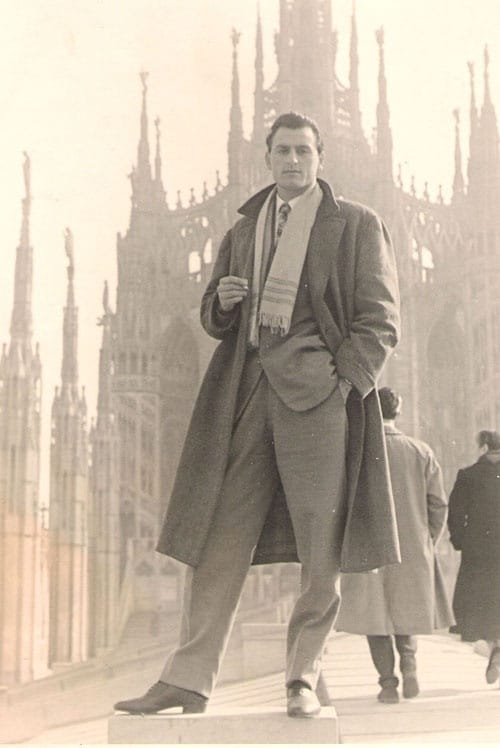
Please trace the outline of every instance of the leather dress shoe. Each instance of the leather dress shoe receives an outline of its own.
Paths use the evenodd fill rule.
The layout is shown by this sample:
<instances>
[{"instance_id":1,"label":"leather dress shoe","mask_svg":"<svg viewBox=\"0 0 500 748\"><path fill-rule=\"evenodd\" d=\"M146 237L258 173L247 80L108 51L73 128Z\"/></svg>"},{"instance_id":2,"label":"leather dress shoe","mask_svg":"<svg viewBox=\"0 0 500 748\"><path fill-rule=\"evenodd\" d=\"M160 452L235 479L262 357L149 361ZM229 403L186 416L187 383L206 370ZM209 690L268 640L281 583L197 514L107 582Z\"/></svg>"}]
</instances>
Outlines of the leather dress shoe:
<instances>
[{"instance_id":1,"label":"leather dress shoe","mask_svg":"<svg viewBox=\"0 0 500 748\"><path fill-rule=\"evenodd\" d=\"M320 714L321 706L316 693L300 681L291 684L287 689L287 713L289 717L304 718L312 718Z\"/></svg>"},{"instance_id":2,"label":"leather dress shoe","mask_svg":"<svg viewBox=\"0 0 500 748\"><path fill-rule=\"evenodd\" d=\"M420 691L418 681L415 673L408 673L407 675L403 674L403 680L402 689L404 698L409 699L416 697Z\"/></svg>"},{"instance_id":3,"label":"leather dress shoe","mask_svg":"<svg viewBox=\"0 0 500 748\"><path fill-rule=\"evenodd\" d=\"M397 688L394 686L383 686L377 697L380 702L385 703L389 703L393 704L399 702L399 696Z\"/></svg>"},{"instance_id":4,"label":"leather dress shoe","mask_svg":"<svg viewBox=\"0 0 500 748\"><path fill-rule=\"evenodd\" d=\"M208 699L200 694L159 681L158 681L142 696L137 698L118 702L114 705L114 709L118 711L124 711L134 714L154 714L165 709L176 707L182 707L183 714L194 713L200 713L205 711Z\"/></svg>"},{"instance_id":5,"label":"leather dress shoe","mask_svg":"<svg viewBox=\"0 0 500 748\"><path fill-rule=\"evenodd\" d=\"M500 676L500 647L494 647L490 655L489 660L485 674L487 683L492 684L498 680Z\"/></svg>"}]
</instances>

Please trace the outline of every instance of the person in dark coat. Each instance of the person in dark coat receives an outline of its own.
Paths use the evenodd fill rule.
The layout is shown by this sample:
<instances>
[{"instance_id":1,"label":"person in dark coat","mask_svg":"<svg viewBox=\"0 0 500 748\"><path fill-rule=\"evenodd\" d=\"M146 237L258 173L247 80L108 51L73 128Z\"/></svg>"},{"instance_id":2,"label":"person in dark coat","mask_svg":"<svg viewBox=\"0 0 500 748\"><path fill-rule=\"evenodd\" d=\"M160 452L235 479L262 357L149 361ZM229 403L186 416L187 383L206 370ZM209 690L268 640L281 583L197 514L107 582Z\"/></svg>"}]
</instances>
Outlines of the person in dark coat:
<instances>
[{"instance_id":1,"label":"person in dark coat","mask_svg":"<svg viewBox=\"0 0 500 748\"><path fill-rule=\"evenodd\" d=\"M431 634L435 629L447 627L454 621L450 605L444 593L444 583L435 552L436 545L446 525L447 503L440 466L432 450L425 442L406 435L396 427L395 422L401 411L402 398L392 389L385 387L379 389L396 511L402 560L401 564L391 565L372 573L341 575L341 605L335 628L340 631L366 635L372 659L379 676L380 689L378 700L385 703L397 703L399 679L395 674L395 647L399 655L399 661L403 682L403 696L411 699L419 694L416 659L417 634Z\"/></svg>"},{"instance_id":2,"label":"person in dark coat","mask_svg":"<svg viewBox=\"0 0 500 748\"><path fill-rule=\"evenodd\" d=\"M500 677L500 432L483 430L478 434L477 441L482 454L476 463L459 471L450 496L448 523L451 541L455 549L461 552L461 560L453 597L453 607L456 623L453 629L465 641L487 640L491 651L486 671L487 683L495 683Z\"/></svg>"},{"instance_id":3,"label":"person in dark coat","mask_svg":"<svg viewBox=\"0 0 500 748\"><path fill-rule=\"evenodd\" d=\"M203 711L214 686L250 563L299 560L302 566L302 587L288 626L286 675L288 715L307 718L319 714L320 706L316 693L323 649L337 613L339 568L365 569L399 561L397 534L376 381L399 336L399 297L394 253L386 227L373 210L335 198L328 184L317 177L323 158L322 140L316 124L304 115L289 113L277 118L267 138L266 163L276 181L239 208L242 216L223 239L201 307L201 322L208 333L220 341L206 372L193 413L157 550L190 565L187 575L180 645L169 657L159 680L145 696L115 704L115 709L145 714L180 705L186 711Z\"/></svg>"}]
</instances>

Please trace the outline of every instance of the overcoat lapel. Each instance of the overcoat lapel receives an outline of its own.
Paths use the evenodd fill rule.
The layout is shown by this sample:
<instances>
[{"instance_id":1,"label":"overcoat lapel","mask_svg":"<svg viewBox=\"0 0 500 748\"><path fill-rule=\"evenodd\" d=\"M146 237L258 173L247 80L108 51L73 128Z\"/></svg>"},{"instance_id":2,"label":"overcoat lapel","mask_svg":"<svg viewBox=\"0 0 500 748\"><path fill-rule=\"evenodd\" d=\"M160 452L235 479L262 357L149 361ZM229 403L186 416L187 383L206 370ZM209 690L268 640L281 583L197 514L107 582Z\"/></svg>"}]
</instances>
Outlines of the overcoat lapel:
<instances>
[{"instance_id":1,"label":"overcoat lapel","mask_svg":"<svg viewBox=\"0 0 500 748\"><path fill-rule=\"evenodd\" d=\"M242 235L236 245L236 250L233 255L230 267L230 274L248 279L248 288L252 290L254 266L255 242L256 222L249 222L240 228ZM241 306L240 338L244 332L245 338L245 345L249 321L251 294L249 293Z\"/></svg>"},{"instance_id":2,"label":"overcoat lapel","mask_svg":"<svg viewBox=\"0 0 500 748\"><path fill-rule=\"evenodd\" d=\"M323 298L330 275L331 269L335 265L340 244L346 223L344 218L329 215L326 219L316 221L311 232L306 258L311 294L318 299Z\"/></svg>"}]
</instances>

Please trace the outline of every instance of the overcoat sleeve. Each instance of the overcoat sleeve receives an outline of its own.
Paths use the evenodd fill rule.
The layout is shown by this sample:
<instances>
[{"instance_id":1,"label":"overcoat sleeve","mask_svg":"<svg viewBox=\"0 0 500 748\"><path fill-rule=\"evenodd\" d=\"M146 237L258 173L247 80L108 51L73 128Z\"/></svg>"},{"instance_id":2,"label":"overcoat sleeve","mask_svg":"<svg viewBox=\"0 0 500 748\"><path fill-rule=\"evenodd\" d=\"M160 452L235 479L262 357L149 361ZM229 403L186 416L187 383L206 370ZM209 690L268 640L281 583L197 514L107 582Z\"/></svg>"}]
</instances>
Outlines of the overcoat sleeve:
<instances>
[{"instance_id":1,"label":"overcoat sleeve","mask_svg":"<svg viewBox=\"0 0 500 748\"><path fill-rule=\"evenodd\" d=\"M334 355L339 375L351 381L364 398L374 387L386 361L398 341L400 328L399 293L396 263L392 243L386 226L376 214L367 212L360 221L356 238L356 259L353 316L348 337L344 339Z\"/></svg>"},{"instance_id":2,"label":"overcoat sleeve","mask_svg":"<svg viewBox=\"0 0 500 748\"><path fill-rule=\"evenodd\" d=\"M202 298L200 314L201 324L209 335L221 341L229 332L237 330L239 321L241 305L237 303L234 308L228 312L223 311L219 304L217 291L217 287L221 278L230 274L230 266L232 242L232 233L230 229L226 234L221 244L213 269L211 279Z\"/></svg>"},{"instance_id":3,"label":"overcoat sleeve","mask_svg":"<svg viewBox=\"0 0 500 748\"><path fill-rule=\"evenodd\" d=\"M450 539L455 550L462 550L467 517L468 494L467 487L466 475L463 470L459 470L457 476L454 486L450 495L449 507L448 526L450 534Z\"/></svg>"},{"instance_id":4,"label":"overcoat sleeve","mask_svg":"<svg viewBox=\"0 0 500 748\"><path fill-rule=\"evenodd\" d=\"M447 499L443 484L442 472L439 464L434 454L430 451L426 465L426 477L427 511L429 532L434 544L436 544L442 533L446 524L447 506Z\"/></svg>"}]
</instances>

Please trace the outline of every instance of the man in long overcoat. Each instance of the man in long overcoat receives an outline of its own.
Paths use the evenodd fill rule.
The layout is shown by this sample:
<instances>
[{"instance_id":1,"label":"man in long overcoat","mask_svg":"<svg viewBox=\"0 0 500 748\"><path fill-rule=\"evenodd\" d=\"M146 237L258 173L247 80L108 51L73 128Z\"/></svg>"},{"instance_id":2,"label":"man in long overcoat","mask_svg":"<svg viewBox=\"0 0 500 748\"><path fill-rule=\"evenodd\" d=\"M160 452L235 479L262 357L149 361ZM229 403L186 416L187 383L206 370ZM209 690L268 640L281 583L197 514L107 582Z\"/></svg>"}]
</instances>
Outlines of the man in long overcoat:
<instances>
[{"instance_id":1,"label":"man in long overcoat","mask_svg":"<svg viewBox=\"0 0 500 748\"><path fill-rule=\"evenodd\" d=\"M203 711L216 679L249 564L299 559L302 566L302 587L288 626L286 676L289 716L314 717L321 709L315 693L323 648L336 616L339 602L338 579L340 567L357 572L400 560L381 416L376 389L377 379L399 336L399 299L394 255L387 229L377 215L367 207L335 199L328 184L317 177L323 158L323 145L316 123L304 116L289 112L275 120L267 139L266 162L276 181L240 207L241 218L224 237L201 306L201 321L207 333L221 341L208 368L197 399L157 550L188 564L180 646L170 656L158 682L142 697L118 703L115 708L131 712L151 713L176 705L187 711Z\"/></svg>"},{"instance_id":2,"label":"man in long overcoat","mask_svg":"<svg viewBox=\"0 0 500 748\"><path fill-rule=\"evenodd\" d=\"M378 570L375 574L346 574L341 577L342 604L334 628L347 632L367 635L372 660L379 675L380 691L377 698L384 703L397 703L399 680L395 674L395 659L392 638L398 652L403 682L403 696L408 699L417 696L419 691L416 669L417 634L431 634L435 629L448 627L454 620L435 552L435 547L446 524L447 500L443 484L441 468L431 448L422 441L406 435L395 426L395 419L400 413L402 398L393 390L385 386L379 392L384 424L401 551L402 563Z\"/></svg>"}]
</instances>

